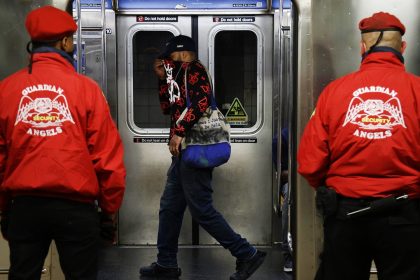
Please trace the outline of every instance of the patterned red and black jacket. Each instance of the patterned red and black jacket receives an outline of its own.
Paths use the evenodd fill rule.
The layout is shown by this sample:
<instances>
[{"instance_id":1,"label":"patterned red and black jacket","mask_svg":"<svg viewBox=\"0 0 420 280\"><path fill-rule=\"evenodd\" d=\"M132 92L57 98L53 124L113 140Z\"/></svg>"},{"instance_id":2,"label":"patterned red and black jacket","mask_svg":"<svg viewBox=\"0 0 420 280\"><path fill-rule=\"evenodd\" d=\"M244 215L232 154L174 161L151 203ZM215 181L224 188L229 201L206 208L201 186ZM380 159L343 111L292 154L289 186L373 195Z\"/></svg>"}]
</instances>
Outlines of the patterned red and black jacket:
<instances>
[{"instance_id":1,"label":"patterned red and black jacket","mask_svg":"<svg viewBox=\"0 0 420 280\"><path fill-rule=\"evenodd\" d=\"M175 134L181 137L185 137L185 132L192 128L195 123L199 120L208 107L210 103L212 91L211 86L205 67L197 60L190 62L181 63L165 60L166 80L159 80L159 98L161 108L164 114L169 114L171 118L170 136L169 139ZM190 107L187 113L181 122L177 126L176 122L184 110L187 106L185 90L185 73L187 73L187 86L190 103Z\"/></svg>"}]
</instances>

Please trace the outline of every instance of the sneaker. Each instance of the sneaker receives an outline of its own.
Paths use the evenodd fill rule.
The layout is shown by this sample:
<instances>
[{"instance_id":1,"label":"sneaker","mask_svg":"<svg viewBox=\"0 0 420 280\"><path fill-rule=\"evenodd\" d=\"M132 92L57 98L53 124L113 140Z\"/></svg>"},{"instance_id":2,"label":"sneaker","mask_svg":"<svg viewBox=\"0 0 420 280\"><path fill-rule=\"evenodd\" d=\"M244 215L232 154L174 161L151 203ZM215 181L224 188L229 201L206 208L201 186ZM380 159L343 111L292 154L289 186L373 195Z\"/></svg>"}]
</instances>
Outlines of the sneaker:
<instances>
[{"instance_id":1,"label":"sneaker","mask_svg":"<svg viewBox=\"0 0 420 280\"><path fill-rule=\"evenodd\" d=\"M292 272L293 270L293 262L292 255L291 257L288 253L285 257L284 265L283 270L285 272Z\"/></svg>"},{"instance_id":2,"label":"sneaker","mask_svg":"<svg viewBox=\"0 0 420 280\"><path fill-rule=\"evenodd\" d=\"M260 266L264 261L266 254L266 252L260 251L258 249L254 256L250 259L246 261L236 261L236 272L230 276L230 280L244 280L249 278Z\"/></svg>"},{"instance_id":3,"label":"sneaker","mask_svg":"<svg viewBox=\"0 0 420 280\"><path fill-rule=\"evenodd\" d=\"M178 279L178 278L181 274L181 269L179 268L164 267L154 262L149 266L141 267L139 272L141 276L157 277L162 278L172 278Z\"/></svg>"}]
</instances>

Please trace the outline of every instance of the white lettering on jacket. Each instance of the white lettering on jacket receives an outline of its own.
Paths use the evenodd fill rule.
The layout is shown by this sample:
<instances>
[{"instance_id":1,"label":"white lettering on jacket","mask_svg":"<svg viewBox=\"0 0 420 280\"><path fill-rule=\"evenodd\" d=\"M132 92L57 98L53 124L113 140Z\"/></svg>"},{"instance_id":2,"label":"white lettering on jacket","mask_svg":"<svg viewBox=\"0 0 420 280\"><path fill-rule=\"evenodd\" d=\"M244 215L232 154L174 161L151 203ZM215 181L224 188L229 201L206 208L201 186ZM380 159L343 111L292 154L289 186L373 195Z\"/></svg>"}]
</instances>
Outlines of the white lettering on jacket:
<instances>
[{"instance_id":1,"label":"white lettering on jacket","mask_svg":"<svg viewBox=\"0 0 420 280\"><path fill-rule=\"evenodd\" d=\"M358 126L353 135L361 138L372 139L382 139L393 136L392 131L393 127L398 126L406 127L402 107L396 91L383 86L368 86L359 88L353 92L353 97L349 104L345 119L342 126L344 127L350 123L354 124Z\"/></svg>"},{"instance_id":2,"label":"white lettering on jacket","mask_svg":"<svg viewBox=\"0 0 420 280\"><path fill-rule=\"evenodd\" d=\"M27 130L28 135L44 137L54 136L62 133L64 131L61 127L63 123L67 121L75 124L68 105L63 89L54 85L44 84L40 84L27 87L22 91L22 96L20 101L15 123L16 127L20 122L29 124L32 127Z\"/></svg>"}]
</instances>

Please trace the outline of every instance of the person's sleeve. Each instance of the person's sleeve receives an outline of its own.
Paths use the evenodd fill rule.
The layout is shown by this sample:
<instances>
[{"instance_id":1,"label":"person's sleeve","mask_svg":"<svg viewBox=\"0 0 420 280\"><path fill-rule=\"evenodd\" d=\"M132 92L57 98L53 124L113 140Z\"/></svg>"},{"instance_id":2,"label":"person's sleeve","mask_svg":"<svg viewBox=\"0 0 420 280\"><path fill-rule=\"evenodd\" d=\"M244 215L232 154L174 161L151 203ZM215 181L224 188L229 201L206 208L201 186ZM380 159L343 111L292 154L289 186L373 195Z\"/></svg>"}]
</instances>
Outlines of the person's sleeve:
<instances>
[{"instance_id":1,"label":"person's sleeve","mask_svg":"<svg viewBox=\"0 0 420 280\"><path fill-rule=\"evenodd\" d=\"M99 191L98 204L102 211L109 214L115 213L121 206L125 188L125 181L126 171L123 159L123 145L118 131L110 114L108 105L104 96L98 87L95 93L93 107L91 112L88 117L87 132L87 139L88 147L97 177L99 184Z\"/></svg>"},{"instance_id":2,"label":"person's sleeve","mask_svg":"<svg viewBox=\"0 0 420 280\"><path fill-rule=\"evenodd\" d=\"M182 120L180 121L175 129L175 134L181 137L185 137L185 132L191 129L195 123L197 123L210 104L210 100L212 92L210 82L205 69L203 65L196 63L190 65L187 71L187 88L189 96L191 102L190 107Z\"/></svg>"},{"instance_id":3,"label":"person's sleeve","mask_svg":"<svg viewBox=\"0 0 420 280\"><path fill-rule=\"evenodd\" d=\"M170 104L169 99L168 86L166 80L167 79L161 80L159 79L158 85L159 89L159 100L161 109L163 113L163 114L168 115L170 114Z\"/></svg>"},{"instance_id":4,"label":"person's sleeve","mask_svg":"<svg viewBox=\"0 0 420 280\"><path fill-rule=\"evenodd\" d=\"M327 89L321 95L319 99L315 110L312 116L304 130L299 146L297 159L299 164L298 171L309 183L312 187L316 188L325 184L326 175L329 167L329 159L330 157L328 139L328 127L325 121L325 108L324 110L325 99L327 95Z\"/></svg>"}]
</instances>

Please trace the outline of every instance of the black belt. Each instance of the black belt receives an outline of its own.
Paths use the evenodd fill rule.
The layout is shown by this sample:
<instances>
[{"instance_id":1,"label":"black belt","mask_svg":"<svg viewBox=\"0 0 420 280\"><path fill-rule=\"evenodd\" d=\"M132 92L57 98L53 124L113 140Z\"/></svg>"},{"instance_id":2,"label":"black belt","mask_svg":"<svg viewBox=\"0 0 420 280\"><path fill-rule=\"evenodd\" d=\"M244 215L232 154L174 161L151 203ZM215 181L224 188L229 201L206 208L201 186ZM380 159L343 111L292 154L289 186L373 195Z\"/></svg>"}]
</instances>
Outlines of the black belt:
<instances>
[{"instance_id":1,"label":"black belt","mask_svg":"<svg viewBox=\"0 0 420 280\"><path fill-rule=\"evenodd\" d=\"M371 201L364 207L360 209L348 212L347 212L346 216L350 218L354 217L361 216L371 213L376 213L388 210L394 208L407 201L408 201L408 195L404 195L396 196L392 196Z\"/></svg>"},{"instance_id":2,"label":"black belt","mask_svg":"<svg viewBox=\"0 0 420 280\"><path fill-rule=\"evenodd\" d=\"M390 211L413 200L409 200L409 196L405 194L381 198L351 198L340 196L338 196L337 218L346 219L360 217Z\"/></svg>"},{"instance_id":3,"label":"black belt","mask_svg":"<svg viewBox=\"0 0 420 280\"><path fill-rule=\"evenodd\" d=\"M414 205L413 209L418 208L420 209L420 198L410 199L408 195L404 194L397 194L383 198L375 198L371 197L359 198L354 198L346 197L336 193L335 190L324 186L322 186L317 188L316 197L316 203L317 207L321 212L325 218L332 217L342 220L368 215L374 215L378 213L386 213L391 214L398 212L402 205Z\"/></svg>"}]
</instances>

